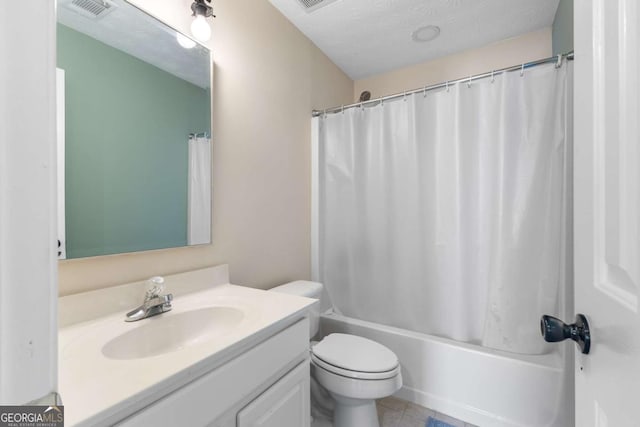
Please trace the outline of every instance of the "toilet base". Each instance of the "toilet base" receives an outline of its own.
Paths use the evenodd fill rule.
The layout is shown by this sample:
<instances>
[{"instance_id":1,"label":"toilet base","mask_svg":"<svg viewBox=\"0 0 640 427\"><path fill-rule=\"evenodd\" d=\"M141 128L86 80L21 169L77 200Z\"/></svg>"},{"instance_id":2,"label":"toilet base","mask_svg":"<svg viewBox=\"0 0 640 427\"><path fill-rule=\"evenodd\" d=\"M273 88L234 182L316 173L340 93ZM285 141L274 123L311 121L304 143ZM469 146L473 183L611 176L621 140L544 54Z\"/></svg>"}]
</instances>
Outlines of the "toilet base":
<instances>
[{"instance_id":1,"label":"toilet base","mask_svg":"<svg viewBox=\"0 0 640 427\"><path fill-rule=\"evenodd\" d=\"M336 402L334 416L334 427L380 427L376 409L375 400L365 399L355 399L346 397L331 393L332 396Z\"/></svg>"}]
</instances>

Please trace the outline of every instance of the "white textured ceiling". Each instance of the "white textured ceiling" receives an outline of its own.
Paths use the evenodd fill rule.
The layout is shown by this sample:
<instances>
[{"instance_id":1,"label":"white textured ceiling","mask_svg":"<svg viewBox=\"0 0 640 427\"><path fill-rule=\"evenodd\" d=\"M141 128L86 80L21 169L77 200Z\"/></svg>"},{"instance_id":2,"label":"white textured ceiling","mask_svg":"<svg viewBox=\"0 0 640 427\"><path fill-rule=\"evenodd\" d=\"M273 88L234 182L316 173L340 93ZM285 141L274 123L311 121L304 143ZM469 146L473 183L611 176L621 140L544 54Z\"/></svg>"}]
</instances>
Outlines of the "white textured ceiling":
<instances>
[{"instance_id":1,"label":"white textured ceiling","mask_svg":"<svg viewBox=\"0 0 640 427\"><path fill-rule=\"evenodd\" d=\"M122 0L108 0L113 4L115 9L104 16L99 18L88 18L67 7L71 0L58 0L57 16L58 22L75 30L155 66L180 78L203 88L208 88L210 84L210 62L208 49L198 44L193 49L185 49L178 44L176 38L176 31L128 3ZM184 13L191 13L188 9Z\"/></svg>"},{"instance_id":2,"label":"white textured ceiling","mask_svg":"<svg viewBox=\"0 0 640 427\"><path fill-rule=\"evenodd\" d=\"M325 0L326 6L317 8L309 13L304 9L299 0L269 0L273 5L320 48L337 65L354 80L426 61L547 27L552 25L559 0L339 0L335 1ZM413 31L424 25L435 25L441 28L440 36L431 42L417 43L412 40Z\"/></svg>"}]
</instances>

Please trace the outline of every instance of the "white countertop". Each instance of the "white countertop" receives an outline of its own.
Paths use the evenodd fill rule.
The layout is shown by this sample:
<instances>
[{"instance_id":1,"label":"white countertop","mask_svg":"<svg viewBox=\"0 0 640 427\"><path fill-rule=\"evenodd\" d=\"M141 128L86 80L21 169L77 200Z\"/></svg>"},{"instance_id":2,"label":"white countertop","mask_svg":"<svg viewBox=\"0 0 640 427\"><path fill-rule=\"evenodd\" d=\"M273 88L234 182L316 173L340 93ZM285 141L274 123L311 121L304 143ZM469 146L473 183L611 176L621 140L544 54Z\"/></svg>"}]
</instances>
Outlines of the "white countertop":
<instances>
[{"instance_id":1,"label":"white countertop","mask_svg":"<svg viewBox=\"0 0 640 427\"><path fill-rule=\"evenodd\" d=\"M125 311L119 311L96 318L66 325L59 332L59 390L65 409L66 426L109 425L126 415L131 414L152 402L222 364L305 316L305 309L317 301L305 298L228 284L193 286L193 292L175 296L172 311L139 321L129 323L124 321ZM159 355L137 359L119 360L108 358L102 352L103 346L112 339L134 328L138 328L164 317L177 315L183 312L211 306L237 307L245 314L239 324L215 338ZM100 304L100 300L84 295L70 297L60 306L68 312L80 303L84 306L75 308L86 312L86 303ZM178 283L177 277L167 276L169 282ZM190 281L189 272L178 276ZM100 298L100 291L93 291L94 297ZM173 292L168 286L165 292ZM60 314L69 317L69 312ZM197 273L202 276L203 269Z\"/></svg>"}]
</instances>

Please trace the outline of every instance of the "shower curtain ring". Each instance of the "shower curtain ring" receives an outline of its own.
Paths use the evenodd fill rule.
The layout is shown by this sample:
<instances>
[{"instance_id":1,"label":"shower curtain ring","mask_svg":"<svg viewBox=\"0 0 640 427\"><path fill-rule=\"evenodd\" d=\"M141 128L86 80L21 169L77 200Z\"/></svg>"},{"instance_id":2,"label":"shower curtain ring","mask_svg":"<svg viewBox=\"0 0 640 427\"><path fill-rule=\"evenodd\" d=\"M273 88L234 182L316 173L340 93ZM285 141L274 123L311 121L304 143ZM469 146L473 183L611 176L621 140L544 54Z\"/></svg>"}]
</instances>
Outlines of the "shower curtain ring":
<instances>
[{"instance_id":1,"label":"shower curtain ring","mask_svg":"<svg viewBox=\"0 0 640 427\"><path fill-rule=\"evenodd\" d=\"M525 64L523 63L521 67L521 69L520 76L523 77L524 75L524 70Z\"/></svg>"},{"instance_id":2,"label":"shower curtain ring","mask_svg":"<svg viewBox=\"0 0 640 427\"><path fill-rule=\"evenodd\" d=\"M470 87L471 89L471 84L472 78L470 75L467 83L469 89Z\"/></svg>"},{"instance_id":3,"label":"shower curtain ring","mask_svg":"<svg viewBox=\"0 0 640 427\"><path fill-rule=\"evenodd\" d=\"M361 101L360 106L361 111L364 111L363 103Z\"/></svg>"},{"instance_id":4,"label":"shower curtain ring","mask_svg":"<svg viewBox=\"0 0 640 427\"><path fill-rule=\"evenodd\" d=\"M491 75L491 83L494 83L495 79L494 72L494 70L492 70Z\"/></svg>"},{"instance_id":5,"label":"shower curtain ring","mask_svg":"<svg viewBox=\"0 0 640 427\"><path fill-rule=\"evenodd\" d=\"M427 96L427 89L426 85L423 89L423 97L426 98Z\"/></svg>"},{"instance_id":6,"label":"shower curtain ring","mask_svg":"<svg viewBox=\"0 0 640 427\"><path fill-rule=\"evenodd\" d=\"M342 105L341 108L341 113L344 114L344 105Z\"/></svg>"},{"instance_id":7,"label":"shower curtain ring","mask_svg":"<svg viewBox=\"0 0 640 427\"><path fill-rule=\"evenodd\" d=\"M405 90L403 96L403 101L405 101L406 103L407 98L407 94Z\"/></svg>"},{"instance_id":8,"label":"shower curtain ring","mask_svg":"<svg viewBox=\"0 0 640 427\"><path fill-rule=\"evenodd\" d=\"M555 67L557 69L561 67L562 65L562 56L563 55L559 54L557 56L557 61Z\"/></svg>"},{"instance_id":9,"label":"shower curtain ring","mask_svg":"<svg viewBox=\"0 0 640 427\"><path fill-rule=\"evenodd\" d=\"M446 81L446 91L449 92L449 81Z\"/></svg>"}]
</instances>

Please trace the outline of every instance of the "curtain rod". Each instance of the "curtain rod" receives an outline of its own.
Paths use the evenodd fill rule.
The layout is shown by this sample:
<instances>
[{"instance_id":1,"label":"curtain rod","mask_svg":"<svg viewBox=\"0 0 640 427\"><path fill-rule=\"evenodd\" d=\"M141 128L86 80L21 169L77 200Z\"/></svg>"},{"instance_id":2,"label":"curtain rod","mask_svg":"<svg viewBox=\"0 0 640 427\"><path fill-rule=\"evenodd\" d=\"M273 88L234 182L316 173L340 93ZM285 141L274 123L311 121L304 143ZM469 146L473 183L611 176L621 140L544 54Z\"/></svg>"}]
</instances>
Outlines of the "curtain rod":
<instances>
[{"instance_id":1,"label":"curtain rod","mask_svg":"<svg viewBox=\"0 0 640 427\"><path fill-rule=\"evenodd\" d=\"M203 132L199 133L189 133L188 137L191 138L196 138L201 137L208 138L208 132Z\"/></svg>"},{"instance_id":2,"label":"curtain rod","mask_svg":"<svg viewBox=\"0 0 640 427\"><path fill-rule=\"evenodd\" d=\"M330 108L323 110L312 110L312 117L316 117L330 113L337 113L351 108L372 106L376 105L380 102L399 98L416 93L423 93L442 88L446 88L450 85L463 82L471 83L472 81L494 76L502 73L519 70L522 72L528 68L544 64L555 62L558 69L562 66L563 59L570 60L574 60L574 51L531 62L474 75L467 77L410 90L400 93L385 96L366 101Z\"/></svg>"}]
</instances>

